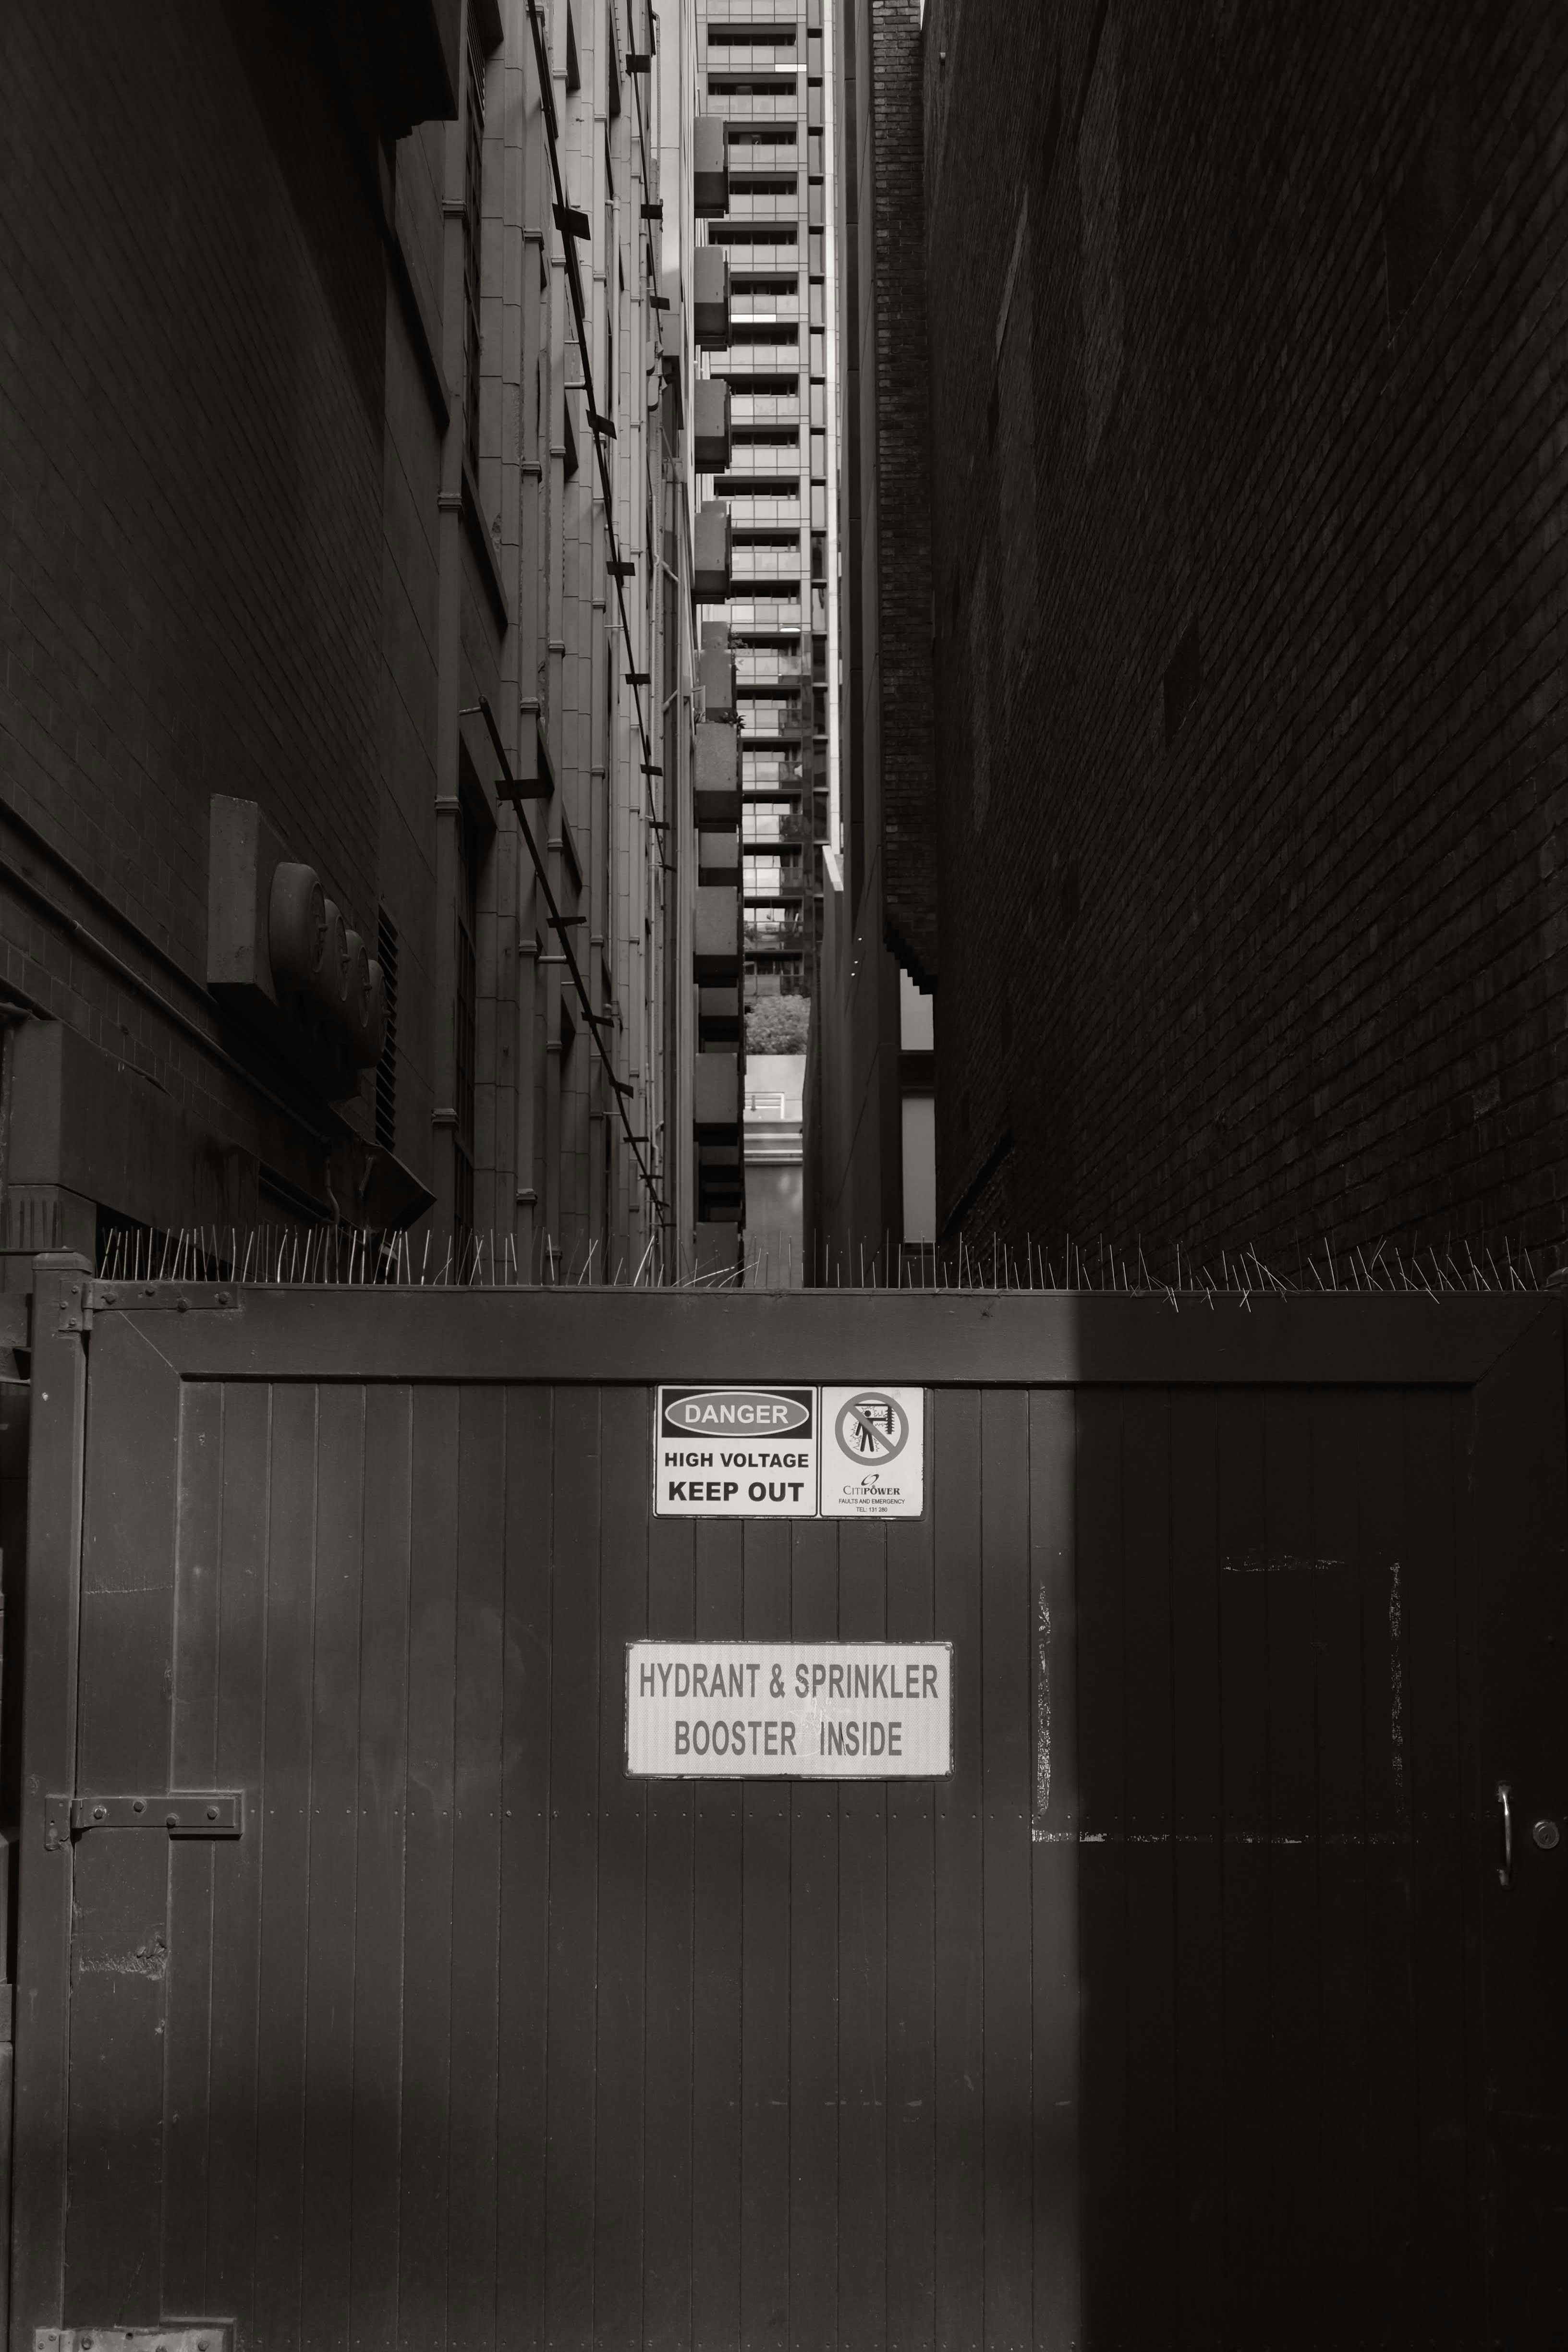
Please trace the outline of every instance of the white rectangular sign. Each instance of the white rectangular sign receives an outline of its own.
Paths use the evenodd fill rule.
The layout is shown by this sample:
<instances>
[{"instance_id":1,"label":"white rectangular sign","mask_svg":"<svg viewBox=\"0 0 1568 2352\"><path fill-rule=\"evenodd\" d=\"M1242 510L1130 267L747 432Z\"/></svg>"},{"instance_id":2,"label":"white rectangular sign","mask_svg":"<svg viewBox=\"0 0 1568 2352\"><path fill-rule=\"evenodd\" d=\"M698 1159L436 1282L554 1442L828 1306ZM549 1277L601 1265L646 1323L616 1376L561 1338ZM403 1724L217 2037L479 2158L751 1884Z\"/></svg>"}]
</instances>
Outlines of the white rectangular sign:
<instances>
[{"instance_id":1,"label":"white rectangular sign","mask_svg":"<svg viewBox=\"0 0 1568 2352\"><path fill-rule=\"evenodd\" d=\"M952 1770L952 1651L950 1643L688 1642L637 1641L627 1644L626 1769L632 1776L866 1779L943 1777Z\"/></svg>"},{"instance_id":2,"label":"white rectangular sign","mask_svg":"<svg viewBox=\"0 0 1568 2352\"><path fill-rule=\"evenodd\" d=\"M817 1392L813 1386L784 1385L778 1388L710 1385L659 1386L655 1433L655 1512L657 1516L721 1517L813 1517L817 1512Z\"/></svg>"},{"instance_id":3,"label":"white rectangular sign","mask_svg":"<svg viewBox=\"0 0 1568 2352\"><path fill-rule=\"evenodd\" d=\"M857 1387L826 1386L820 1391L820 1512L826 1517L920 1517L923 1506L923 1389L883 1388L863 1383Z\"/></svg>"}]
</instances>

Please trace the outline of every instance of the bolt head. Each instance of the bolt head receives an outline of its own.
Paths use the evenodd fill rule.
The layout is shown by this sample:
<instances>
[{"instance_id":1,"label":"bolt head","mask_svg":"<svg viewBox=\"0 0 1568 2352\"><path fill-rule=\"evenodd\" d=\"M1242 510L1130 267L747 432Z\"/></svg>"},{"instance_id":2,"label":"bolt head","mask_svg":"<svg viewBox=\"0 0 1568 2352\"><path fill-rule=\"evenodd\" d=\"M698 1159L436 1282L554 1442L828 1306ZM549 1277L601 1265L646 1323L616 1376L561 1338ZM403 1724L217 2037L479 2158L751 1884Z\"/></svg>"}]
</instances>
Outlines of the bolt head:
<instances>
[{"instance_id":1,"label":"bolt head","mask_svg":"<svg viewBox=\"0 0 1568 2352\"><path fill-rule=\"evenodd\" d=\"M136 1799L133 1802L132 1809L134 1813L140 1816L145 1810L145 1800Z\"/></svg>"},{"instance_id":2,"label":"bolt head","mask_svg":"<svg viewBox=\"0 0 1568 2352\"><path fill-rule=\"evenodd\" d=\"M106 1808L100 1804L93 1808L93 1819L101 1822L106 1816Z\"/></svg>"},{"instance_id":3,"label":"bolt head","mask_svg":"<svg viewBox=\"0 0 1568 2352\"><path fill-rule=\"evenodd\" d=\"M212 1822L217 1822L219 1810L216 1804L209 1804L206 1808L206 1818Z\"/></svg>"}]
</instances>

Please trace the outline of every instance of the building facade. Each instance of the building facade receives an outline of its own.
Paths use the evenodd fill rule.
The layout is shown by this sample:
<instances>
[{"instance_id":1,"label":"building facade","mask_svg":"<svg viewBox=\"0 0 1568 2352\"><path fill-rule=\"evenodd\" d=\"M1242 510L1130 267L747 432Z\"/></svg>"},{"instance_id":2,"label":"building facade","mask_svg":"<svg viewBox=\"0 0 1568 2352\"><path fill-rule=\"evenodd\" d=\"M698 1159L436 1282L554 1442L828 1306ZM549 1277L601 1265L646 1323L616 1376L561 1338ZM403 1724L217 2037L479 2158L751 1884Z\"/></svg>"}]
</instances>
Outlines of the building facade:
<instances>
[{"instance_id":1,"label":"building facade","mask_svg":"<svg viewBox=\"0 0 1568 2352\"><path fill-rule=\"evenodd\" d=\"M707 222L703 263L711 300L702 323L703 362L718 433L706 491L728 509L732 557L730 597L703 611L710 647L731 659L742 793L738 845L745 989L748 996L811 992L821 927L821 845L828 839L836 794L837 719L830 683L836 672L837 617L829 591L836 554L837 400L834 375L833 152L828 75L831 8L813 0L697 0L700 118L724 130L728 209Z\"/></svg>"},{"instance_id":2,"label":"building facade","mask_svg":"<svg viewBox=\"0 0 1568 2352\"><path fill-rule=\"evenodd\" d=\"M0 558L0 929L5 956L3 1240L6 1283L22 1287L36 1248L157 1250L194 1228L213 1265L259 1226L299 1256L344 1227L368 1229L427 1276L678 1267L696 1248L694 662L690 324L661 290L670 247L690 249L691 25L670 9L664 51L622 0L355 0L321 30L288 8L194 12L16 7L0 26L6 337L0 382L7 530Z\"/></svg>"},{"instance_id":3,"label":"building facade","mask_svg":"<svg viewBox=\"0 0 1568 2352\"><path fill-rule=\"evenodd\" d=\"M1568 724L1563 695L1564 145L1568 66L1561 14L1539 0L1300 10L1135 11L1116 1L927 0L923 69L931 360L934 610L942 954L936 1024L938 1229L951 1243L1094 1236L1202 1256L1246 1242L1294 1270L1314 1246L1520 1240L1557 1259L1568 1240Z\"/></svg>"},{"instance_id":4,"label":"building facade","mask_svg":"<svg viewBox=\"0 0 1568 2352\"><path fill-rule=\"evenodd\" d=\"M825 863L823 935L806 1087L805 1216L814 1280L858 1279L862 1267L891 1281L915 1274L934 1239L932 993L938 978L937 838L932 734L931 495L919 0L837 0L835 66L843 457L838 483L842 793L838 837Z\"/></svg>"}]
</instances>

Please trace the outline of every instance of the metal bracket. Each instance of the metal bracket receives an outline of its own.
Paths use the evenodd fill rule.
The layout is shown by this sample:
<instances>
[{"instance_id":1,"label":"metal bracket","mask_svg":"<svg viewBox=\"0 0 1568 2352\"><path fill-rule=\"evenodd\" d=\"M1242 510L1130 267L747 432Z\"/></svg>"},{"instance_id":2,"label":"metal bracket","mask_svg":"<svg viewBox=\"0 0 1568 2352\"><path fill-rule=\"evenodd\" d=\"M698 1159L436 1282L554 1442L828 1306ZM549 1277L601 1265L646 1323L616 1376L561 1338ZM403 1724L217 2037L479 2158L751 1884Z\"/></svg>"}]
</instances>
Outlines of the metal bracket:
<instances>
[{"instance_id":1,"label":"metal bracket","mask_svg":"<svg viewBox=\"0 0 1568 2352\"><path fill-rule=\"evenodd\" d=\"M234 2340L234 2322L227 2320L184 2321L162 2326L131 2326L36 2327L33 2334L34 2352L230 2352Z\"/></svg>"},{"instance_id":2,"label":"metal bracket","mask_svg":"<svg viewBox=\"0 0 1568 2352\"><path fill-rule=\"evenodd\" d=\"M59 1308L57 1330L59 1335L82 1334L90 1331L93 1317L93 1286L88 1277L84 1276L62 1283L59 1297Z\"/></svg>"},{"instance_id":3,"label":"metal bracket","mask_svg":"<svg viewBox=\"0 0 1568 2352\"><path fill-rule=\"evenodd\" d=\"M46 1800L46 1851L58 1851L74 1838L96 1830L158 1829L173 1838L237 1838L244 1834L244 1791L175 1791L157 1794L51 1796Z\"/></svg>"},{"instance_id":4,"label":"metal bracket","mask_svg":"<svg viewBox=\"0 0 1568 2352\"><path fill-rule=\"evenodd\" d=\"M85 1311L89 1328L93 1310L114 1309L124 1311L149 1309L185 1311L241 1311L240 1286L232 1281L215 1284L191 1279L181 1281L132 1281L99 1279L87 1286Z\"/></svg>"}]
</instances>

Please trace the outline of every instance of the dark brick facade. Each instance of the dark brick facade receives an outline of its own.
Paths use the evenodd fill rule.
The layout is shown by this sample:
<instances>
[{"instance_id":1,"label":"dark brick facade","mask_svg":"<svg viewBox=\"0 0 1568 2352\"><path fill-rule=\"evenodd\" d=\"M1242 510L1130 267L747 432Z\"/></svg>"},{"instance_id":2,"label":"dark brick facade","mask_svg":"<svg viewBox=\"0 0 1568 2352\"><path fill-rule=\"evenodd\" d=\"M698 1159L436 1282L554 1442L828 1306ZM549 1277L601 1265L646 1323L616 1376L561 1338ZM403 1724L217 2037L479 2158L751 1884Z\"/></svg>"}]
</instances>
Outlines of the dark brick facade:
<instances>
[{"instance_id":1,"label":"dark brick facade","mask_svg":"<svg viewBox=\"0 0 1568 2352\"><path fill-rule=\"evenodd\" d=\"M1311 1241L1510 1234L1560 1259L1568 1237L1568 786L1562 520L1568 489L1568 19L1541 0L1356 0L1356 5L1135 10L1123 0L929 0L924 41L942 955L937 1025L939 1218L975 1237L1075 1234L1208 1250L1248 1241L1289 1262Z\"/></svg>"},{"instance_id":2,"label":"dark brick facade","mask_svg":"<svg viewBox=\"0 0 1568 2352\"><path fill-rule=\"evenodd\" d=\"M0 173L5 536L0 553L0 735L5 797L192 972L205 981L207 806L215 791L257 798L358 919L374 932L380 751L382 496L385 285L378 226L325 76L279 12L187 6L136 11L85 5L8 10L3 44L7 155Z\"/></svg>"},{"instance_id":3,"label":"dark brick facade","mask_svg":"<svg viewBox=\"0 0 1568 2352\"><path fill-rule=\"evenodd\" d=\"M931 496L919 19L916 0L847 0L851 16L866 17L858 43L864 163L849 144L858 180L862 373L868 342L874 354L874 383L859 388L863 433L872 445L861 459L876 551L866 625L878 710L873 733L879 803L883 936L902 964L929 990L937 971L937 897L931 646Z\"/></svg>"}]
</instances>

